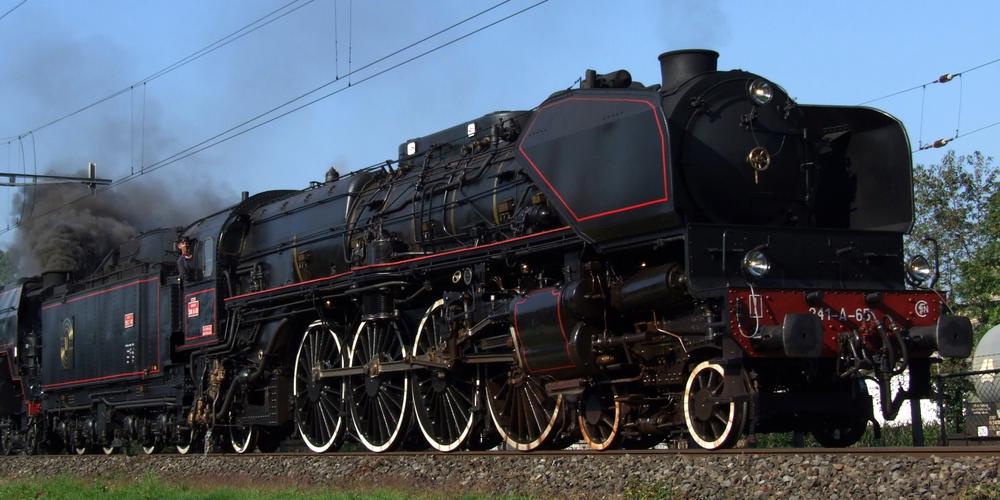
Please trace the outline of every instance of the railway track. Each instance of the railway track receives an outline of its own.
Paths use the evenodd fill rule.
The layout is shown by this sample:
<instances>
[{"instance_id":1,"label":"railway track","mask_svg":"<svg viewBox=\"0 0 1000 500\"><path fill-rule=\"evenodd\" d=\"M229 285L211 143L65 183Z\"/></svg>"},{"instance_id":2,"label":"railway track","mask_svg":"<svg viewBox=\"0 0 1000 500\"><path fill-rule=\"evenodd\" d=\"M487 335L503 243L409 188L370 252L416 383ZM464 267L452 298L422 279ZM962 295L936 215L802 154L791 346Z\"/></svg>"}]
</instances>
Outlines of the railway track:
<instances>
[{"instance_id":1,"label":"railway track","mask_svg":"<svg viewBox=\"0 0 1000 500\"><path fill-rule=\"evenodd\" d=\"M959 497L967 492L1000 490L997 465L999 446L955 446L947 447L826 449L822 448L740 449L713 451L686 449L618 450L599 452L581 449L525 452L498 450L483 452L455 452L403 451L380 453L346 451L322 454L305 451L289 451L278 453L166 453L150 455L45 455L0 457L0 478L33 481L54 475L122 481L151 475L176 484L224 484L266 489L281 485L337 491L353 488L365 491L382 488L418 495L434 494L447 497L470 493L552 499L604 498L667 492L684 498L765 498L795 496L801 498L846 498Z\"/></svg>"},{"instance_id":2,"label":"railway track","mask_svg":"<svg viewBox=\"0 0 1000 500\"><path fill-rule=\"evenodd\" d=\"M838 448L777 448L767 449L743 448L713 451L696 449L607 450L603 451L580 450L568 450L536 451L529 453L512 450L462 451L444 453L433 451L396 451L376 454L364 451L342 451L334 453L321 454L305 451L293 451L274 453L195 453L184 455L173 453L160 453L149 457L181 458L195 460L205 457L244 459L268 457L275 458L289 458L296 457L334 460L339 457L390 458L438 456L443 457L522 457L527 459L543 457L626 456L701 456L705 457L732 456L815 456L819 455L860 456L953 457L1000 456L1000 446L933 446L929 447ZM41 458L55 458L78 459L79 455L31 455ZM89 456L106 456L99 453Z\"/></svg>"}]
</instances>

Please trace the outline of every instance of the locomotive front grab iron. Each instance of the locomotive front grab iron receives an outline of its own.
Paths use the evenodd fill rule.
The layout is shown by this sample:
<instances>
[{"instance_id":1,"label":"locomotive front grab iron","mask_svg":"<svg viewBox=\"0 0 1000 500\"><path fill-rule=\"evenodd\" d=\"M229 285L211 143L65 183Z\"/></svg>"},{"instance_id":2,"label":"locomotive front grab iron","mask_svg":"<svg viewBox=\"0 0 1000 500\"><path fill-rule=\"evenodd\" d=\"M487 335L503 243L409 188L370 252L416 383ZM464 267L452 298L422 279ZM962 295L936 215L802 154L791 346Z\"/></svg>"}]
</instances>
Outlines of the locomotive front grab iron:
<instances>
[{"instance_id":1,"label":"locomotive front grab iron","mask_svg":"<svg viewBox=\"0 0 1000 500\"><path fill-rule=\"evenodd\" d=\"M556 92L534 110L491 114L400 145L398 161L340 176L333 172L306 190L264 192L183 228L151 231L128 241L86 277L53 271L0 291L0 378L0 450L107 450L138 441L149 454L168 444L184 453L220 436L233 451L271 450L295 434L314 452L334 451L348 437L372 452L429 446L441 451L491 448L502 442L518 450L562 447L581 438L593 449L645 447L683 436L705 449L727 448L747 433L805 430L829 447L857 442L874 414L864 377L880 381L885 415L894 415L904 397L928 397L931 355L966 357L972 345L969 320L951 315L939 292L923 288L927 261L904 259L903 238L913 220L910 146L899 121L873 108L799 105L778 85L750 72L716 70L717 52L690 49L660 55L662 83L645 87L623 70L603 75L588 71L579 88ZM180 278L173 248L178 237L193 242L195 265ZM909 388L892 399L887 381L909 369Z\"/></svg>"}]
</instances>

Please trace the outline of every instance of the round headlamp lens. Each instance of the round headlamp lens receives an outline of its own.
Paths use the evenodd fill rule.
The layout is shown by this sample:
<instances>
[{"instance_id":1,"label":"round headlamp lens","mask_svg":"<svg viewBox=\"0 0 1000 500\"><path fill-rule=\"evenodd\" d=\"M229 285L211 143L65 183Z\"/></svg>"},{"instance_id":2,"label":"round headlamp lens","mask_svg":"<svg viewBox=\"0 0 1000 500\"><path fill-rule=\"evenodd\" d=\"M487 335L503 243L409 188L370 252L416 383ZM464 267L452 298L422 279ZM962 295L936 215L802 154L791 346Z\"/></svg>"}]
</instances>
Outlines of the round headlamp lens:
<instances>
[{"instance_id":1,"label":"round headlamp lens","mask_svg":"<svg viewBox=\"0 0 1000 500\"><path fill-rule=\"evenodd\" d=\"M743 268L747 274L754 278L759 279L764 277L770 272L771 264L766 254L762 250L757 249L749 251L744 257L743 262Z\"/></svg>"},{"instance_id":2,"label":"round headlamp lens","mask_svg":"<svg viewBox=\"0 0 1000 500\"><path fill-rule=\"evenodd\" d=\"M773 97L773 88L768 82L759 79L752 82L749 88L749 95L752 101L759 105L764 105L770 102Z\"/></svg>"},{"instance_id":3,"label":"round headlamp lens","mask_svg":"<svg viewBox=\"0 0 1000 500\"><path fill-rule=\"evenodd\" d=\"M919 255L910 259L907 265L907 273L911 280L919 284L927 281L933 274L933 270L928 260L923 256Z\"/></svg>"}]
</instances>

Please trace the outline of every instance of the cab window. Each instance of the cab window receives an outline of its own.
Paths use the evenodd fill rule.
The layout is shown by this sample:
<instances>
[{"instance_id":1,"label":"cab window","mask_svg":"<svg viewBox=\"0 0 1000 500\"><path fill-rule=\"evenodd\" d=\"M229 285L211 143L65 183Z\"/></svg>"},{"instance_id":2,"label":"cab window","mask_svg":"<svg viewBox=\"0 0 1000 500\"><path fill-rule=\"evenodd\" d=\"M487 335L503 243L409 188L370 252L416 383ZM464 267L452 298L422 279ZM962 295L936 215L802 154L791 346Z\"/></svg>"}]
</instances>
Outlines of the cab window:
<instances>
[{"instance_id":1,"label":"cab window","mask_svg":"<svg viewBox=\"0 0 1000 500\"><path fill-rule=\"evenodd\" d=\"M202 254L203 258L202 275L204 278L208 278L212 276L214 265L216 248L215 247L215 242L213 238L206 238L202 243Z\"/></svg>"}]
</instances>

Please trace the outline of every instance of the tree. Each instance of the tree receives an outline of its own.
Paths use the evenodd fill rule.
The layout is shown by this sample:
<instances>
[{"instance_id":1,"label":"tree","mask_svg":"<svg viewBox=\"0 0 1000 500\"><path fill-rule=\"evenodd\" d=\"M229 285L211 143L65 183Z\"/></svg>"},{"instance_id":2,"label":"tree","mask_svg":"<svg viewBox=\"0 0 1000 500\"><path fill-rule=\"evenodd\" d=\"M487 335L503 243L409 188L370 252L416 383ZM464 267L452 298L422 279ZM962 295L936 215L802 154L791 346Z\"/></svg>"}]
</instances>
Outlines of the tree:
<instances>
[{"instance_id":1,"label":"tree","mask_svg":"<svg viewBox=\"0 0 1000 500\"><path fill-rule=\"evenodd\" d=\"M9 253L0 250L0 286L1 286L15 280L16 276L14 272L14 266Z\"/></svg>"},{"instance_id":2,"label":"tree","mask_svg":"<svg viewBox=\"0 0 1000 500\"><path fill-rule=\"evenodd\" d=\"M970 260L959 263L958 267L962 280L956 287L956 293L963 298L966 314L981 326L980 330L988 329L993 325L1000 324L1000 193L994 192L990 197L984 223L979 229L983 234L986 241L974 254Z\"/></svg>"},{"instance_id":3,"label":"tree","mask_svg":"<svg viewBox=\"0 0 1000 500\"><path fill-rule=\"evenodd\" d=\"M997 310L1000 304L991 304L990 297L995 298L1000 281L995 260L999 256L1000 220L1000 198L997 183L1000 178L1000 169L994 166L992 159L979 152L958 156L953 152L948 152L937 165L916 165L913 173L914 187L915 223L911 237L906 242L908 255L928 254L930 249L923 239L928 237L937 240L940 250L941 275L938 287L951 293L952 305L962 314L971 314L976 321L977 337L986 331L992 324L990 318L998 319Z\"/></svg>"}]
</instances>

